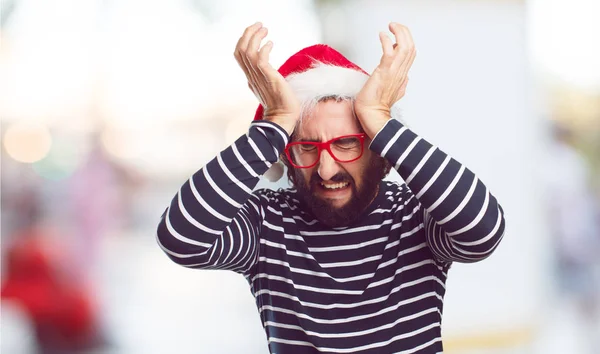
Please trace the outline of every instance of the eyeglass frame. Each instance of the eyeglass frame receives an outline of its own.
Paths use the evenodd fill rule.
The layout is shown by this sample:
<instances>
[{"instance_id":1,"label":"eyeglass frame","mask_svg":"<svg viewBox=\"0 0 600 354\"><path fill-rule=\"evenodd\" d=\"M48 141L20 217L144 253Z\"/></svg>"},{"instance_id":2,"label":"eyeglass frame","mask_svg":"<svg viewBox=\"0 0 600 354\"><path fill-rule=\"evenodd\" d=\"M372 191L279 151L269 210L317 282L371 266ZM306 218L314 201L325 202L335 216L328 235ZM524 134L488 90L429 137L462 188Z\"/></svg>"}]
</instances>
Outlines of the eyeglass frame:
<instances>
[{"instance_id":1,"label":"eyeglass frame","mask_svg":"<svg viewBox=\"0 0 600 354\"><path fill-rule=\"evenodd\" d=\"M366 133L360 133L358 134L352 134L339 136L332 139L326 142L301 141L289 143L286 146L284 150L289 161L291 165L295 168L311 168L318 164L322 151L326 150L333 159L338 162L343 163L348 163L353 162L359 159L363 156L364 152L364 142L367 136ZM354 137L359 138L361 146L361 151L358 157L347 161L343 161L337 158L331 150L331 143L339 139L345 138L349 138ZM313 145L317 147L318 151L317 157L314 163L308 166L304 166L296 165L293 160L290 149L295 145Z\"/></svg>"}]
</instances>

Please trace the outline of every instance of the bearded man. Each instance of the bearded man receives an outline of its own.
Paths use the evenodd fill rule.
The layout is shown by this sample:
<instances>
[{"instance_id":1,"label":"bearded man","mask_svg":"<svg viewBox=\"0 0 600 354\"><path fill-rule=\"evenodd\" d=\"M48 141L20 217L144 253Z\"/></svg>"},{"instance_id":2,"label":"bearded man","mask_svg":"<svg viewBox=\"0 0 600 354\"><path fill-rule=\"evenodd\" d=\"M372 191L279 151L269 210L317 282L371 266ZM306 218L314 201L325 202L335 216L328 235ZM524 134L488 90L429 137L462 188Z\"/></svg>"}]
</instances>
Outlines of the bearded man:
<instances>
[{"instance_id":1,"label":"bearded man","mask_svg":"<svg viewBox=\"0 0 600 354\"><path fill-rule=\"evenodd\" d=\"M395 22L388 25L396 44L384 32L380 33L383 56L371 76L327 45L310 46L291 56L278 71L269 64L272 42L261 45L268 32L259 22L247 28L235 48L235 56L260 104L249 131L192 176L181 188L159 221L157 241L171 259L184 267L203 269L227 269L242 274L249 283L258 308L271 353L442 353L441 326L446 276L452 262L476 262L489 256L500 243L505 229L503 212L495 197L471 171L397 120L391 106L403 97L416 52L409 29ZM287 167L292 189L252 191L260 179L280 158ZM392 167L397 171L405 183L383 181Z\"/></svg>"}]
</instances>

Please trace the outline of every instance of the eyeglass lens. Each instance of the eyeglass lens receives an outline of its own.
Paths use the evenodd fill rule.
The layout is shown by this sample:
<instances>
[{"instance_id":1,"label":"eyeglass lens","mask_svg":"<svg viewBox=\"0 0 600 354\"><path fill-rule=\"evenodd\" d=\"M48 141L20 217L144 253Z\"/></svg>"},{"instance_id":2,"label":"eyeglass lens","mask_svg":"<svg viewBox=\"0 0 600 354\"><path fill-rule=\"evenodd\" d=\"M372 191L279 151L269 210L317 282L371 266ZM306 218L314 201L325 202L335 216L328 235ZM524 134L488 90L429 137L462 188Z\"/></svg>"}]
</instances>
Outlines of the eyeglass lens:
<instances>
[{"instance_id":1,"label":"eyeglass lens","mask_svg":"<svg viewBox=\"0 0 600 354\"><path fill-rule=\"evenodd\" d=\"M360 156L362 152L362 145L360 139L357 137L341 137L330 142L330 150L336 160L343 162L354 160ZM292 156L296 165L301 166L310 166L317 162L319 158L319 149L317 143L304 142L300 143L292 144L291 148Z\"/></svg>"}]
</instances>

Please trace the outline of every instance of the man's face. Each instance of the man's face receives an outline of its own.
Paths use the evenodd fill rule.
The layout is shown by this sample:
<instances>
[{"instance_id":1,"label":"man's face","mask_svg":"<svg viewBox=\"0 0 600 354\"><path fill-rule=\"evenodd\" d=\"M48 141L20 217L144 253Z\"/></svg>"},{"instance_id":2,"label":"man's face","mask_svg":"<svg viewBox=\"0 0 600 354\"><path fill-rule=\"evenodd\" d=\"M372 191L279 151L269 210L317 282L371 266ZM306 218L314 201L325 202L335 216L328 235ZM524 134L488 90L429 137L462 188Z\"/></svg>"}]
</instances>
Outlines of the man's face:
<instances>
[{"instance_id":1,"label":"man's face","mask_svg":"<svg viewBox=\"0 0 600 354\"><path fill-rule=\"evenodd\" d=\"M356 161L345 163L336 161L326 150L322 151L317 164L310 168L294 168L296 187L307 205L312 211L315 217L327 225L334 227L344 226L355 220L359 215L372 201L378 189L379 183L383 177L383 159L367 148L371 140L366 139L364 143L363 155ZM362 133L358 120L354 117L351 107L352 102L346 101L336 102L334 99L319 103L311 117L306 117L295 131L294 136L295 141L304 140L325 142L340 136Z\"/></svg>"}]
</instances>

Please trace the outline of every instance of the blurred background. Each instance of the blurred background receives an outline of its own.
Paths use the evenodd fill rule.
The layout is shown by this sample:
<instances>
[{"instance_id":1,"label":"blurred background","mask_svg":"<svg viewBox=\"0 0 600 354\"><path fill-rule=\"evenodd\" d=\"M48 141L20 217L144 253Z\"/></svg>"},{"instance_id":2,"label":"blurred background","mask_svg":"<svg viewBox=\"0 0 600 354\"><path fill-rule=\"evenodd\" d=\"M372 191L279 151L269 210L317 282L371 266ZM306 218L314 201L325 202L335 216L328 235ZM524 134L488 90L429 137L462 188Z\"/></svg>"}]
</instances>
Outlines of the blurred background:
<instances>
[{"instance_id":1,"label":"blurred background","mask_svg":"<svg viewBox=\"0 0 600 354\"><path fill-rule=\"evenodd\" d=\"M477 265L454 265L448 279L443 328L446 353L600 353L600 1L596 0L252 0L2 0L0 12L1 222L1 353L234 353L267 354L267 346L252 296L243 277L220 271L192 271L171 263L155 243L155 229L162 213L183 181L247 130L257 104L231 54L244 28L260 19L269 29L274 46L271 61L276 67L297 50L318 42L330 44L369 72L377 65L381 52L377 34L394 20L410 27L418 50L406 95L398 104L409 127L474 170L501 202L506 214L507 228L503 243L491 258ZM259 187L279 188L288 184L260 182Z\"/></svg>"}]
</instances>

